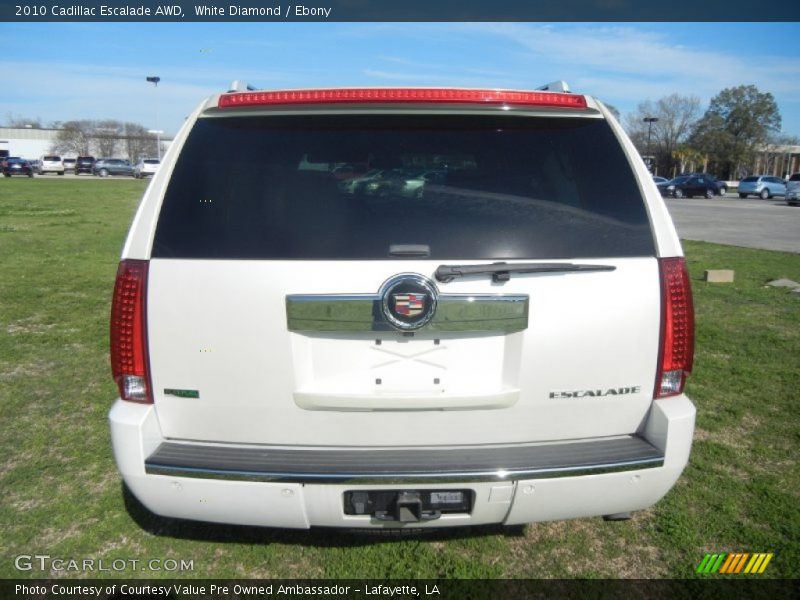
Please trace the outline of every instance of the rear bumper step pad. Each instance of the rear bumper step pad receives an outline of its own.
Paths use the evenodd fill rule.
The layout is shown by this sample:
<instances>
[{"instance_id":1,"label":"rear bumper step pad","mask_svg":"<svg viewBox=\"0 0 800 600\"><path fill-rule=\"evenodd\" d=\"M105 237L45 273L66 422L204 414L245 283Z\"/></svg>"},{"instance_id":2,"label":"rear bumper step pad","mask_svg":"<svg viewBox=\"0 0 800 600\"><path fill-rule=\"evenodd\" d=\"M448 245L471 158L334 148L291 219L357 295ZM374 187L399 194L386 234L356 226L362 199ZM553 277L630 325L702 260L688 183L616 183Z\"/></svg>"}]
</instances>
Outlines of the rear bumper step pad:
<instances>
[{"instance_id":1,"label":"rear bumper step pad","mask_svg":"<svg viewBox=\"0 0 800 600\"><path fill-rule=\"evenodd\" d=\"M151 474L190 477L306 483L427 483L469 481L495 481L572 476L659 467L663 465L664 454L638 435L564 443L439 449L404 448L324 449L290 449L284 448L228 446L181 442L163 442L145 461L146 473Z\"/></svg>"}]
</instances>

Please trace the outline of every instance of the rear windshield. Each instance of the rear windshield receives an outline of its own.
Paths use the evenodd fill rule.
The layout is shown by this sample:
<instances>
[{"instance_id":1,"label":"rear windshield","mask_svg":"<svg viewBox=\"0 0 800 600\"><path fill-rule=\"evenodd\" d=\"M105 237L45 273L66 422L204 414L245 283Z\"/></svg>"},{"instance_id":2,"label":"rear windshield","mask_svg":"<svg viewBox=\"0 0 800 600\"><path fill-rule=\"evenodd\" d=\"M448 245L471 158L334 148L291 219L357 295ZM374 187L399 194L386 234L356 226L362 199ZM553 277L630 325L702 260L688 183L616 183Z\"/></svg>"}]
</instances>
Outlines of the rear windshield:
<instances>
[{"instance_id":1,"label":"rear windshield","mask_svg":"<svg viewBox=\"0 0 800 600\"><path fill-rule=\"evenodd\" d=\"M58 156L46 156L42 158L45 161L61 161L61 158Z\"/></svg>"},{"instance_id":2,"label":"rear windshield","mask_svg":"<svg viewBox=\"0 0 800 600\"><path fill-rule=\"evenodd\" d=\"M142 162L145 164L157 165L159 164L159 160L155 159L146 159Z\"/></svg>"},{"instance_id":3,"label":"rear windshield","mask_svg":"<svg viewBox=\"0 0 800 600\"><path fill-rule=\"evenodd\" d=\"M431 259L520 259L654 255L654 244L642 196L622 149L604 119L457 115L333 115L329 116L234 117L200 119L193 128L178 159L162 205L152 255L164 258L322 259L387 259L392 245L427 245Z\"/></svg>"}]
</instances>

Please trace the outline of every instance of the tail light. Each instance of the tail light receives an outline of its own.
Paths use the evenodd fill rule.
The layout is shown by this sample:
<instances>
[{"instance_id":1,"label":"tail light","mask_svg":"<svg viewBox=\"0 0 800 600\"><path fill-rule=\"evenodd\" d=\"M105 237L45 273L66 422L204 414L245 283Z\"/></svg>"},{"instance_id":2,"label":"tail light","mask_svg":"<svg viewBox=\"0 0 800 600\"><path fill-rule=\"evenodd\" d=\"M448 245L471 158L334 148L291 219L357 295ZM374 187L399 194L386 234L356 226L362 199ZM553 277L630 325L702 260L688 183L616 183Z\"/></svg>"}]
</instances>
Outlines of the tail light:
<instances>
[{"instance_id":1,"label":"tail light","mask_svg":"<svg viewBox=\"0 0 800 600\"><path fill-rule=\"evenodd\" d=\"M507 106L536 106L584 109L588 106L584 96L567 93L536 91L493 90L435 88L348 88L342 89L268 91L253 91L222 94L219 98L218 107L223 108L308 104L436 103L453 104L473 104Z\"/></svg>"},{"instance_id":2,"label":"tail light","mask_svg":"<svg viewBox=\"0 0 800 600\"><path fill-rule=\"evenodd\" d=\"M149 375L149 362L146 331L146 295L148 262L140 260L123 260L119 266L117 274L112 305L110 331L110 347L112 374L119 388L120 397L125 400L152 404L153 399Z\"/></svg>"},{"instance_id":3,"label":"tail light","mask_svg":"<svg viewBox=\"0 0 800 600\"><path fill-rule=\"evenodd\" d=\"M694 348L694 313L689 275L684 258L659 258L661 285L662 314L661 325L661 344L654 397L659 398L677 395L683 392L686 378L691 372L693 364Z\"/></svg>"}]
</instances>

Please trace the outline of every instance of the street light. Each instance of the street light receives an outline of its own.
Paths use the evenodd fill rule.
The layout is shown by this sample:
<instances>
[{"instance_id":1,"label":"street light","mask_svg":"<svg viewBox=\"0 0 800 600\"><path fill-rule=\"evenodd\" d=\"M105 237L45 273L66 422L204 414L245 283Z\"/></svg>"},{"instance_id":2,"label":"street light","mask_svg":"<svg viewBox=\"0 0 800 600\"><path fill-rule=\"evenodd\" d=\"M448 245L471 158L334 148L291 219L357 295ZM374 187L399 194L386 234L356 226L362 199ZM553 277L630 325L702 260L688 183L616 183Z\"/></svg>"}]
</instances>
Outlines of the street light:
<instances>
[{"instance_id":1,"label":"street light","mask_svg":"<svg viewBox=\"0 0 800 600\"><path fill-rule=\"evenodd\" d=\"M155 93L155 130L149 130L149 133L156 133L157 137L157 152L159 163L161 159L160 140L160 135L163 131L158 130L158 97ZM161 79L159 76L147 76L146 81L154 84L154 90L156 89Z\"/></svg>"},{"instance_id":2,"label":"street light","mask_svg":"<svg viewBox=\"0 0 800 600\"><path fill-rule=\"evenodd\" d=\"M658 121L659 119L655 117L646 117L642 120L648 124L648 130L647 153L649 159L651 160L649 165L651 172L653 171L652 164L651 146L650 145L652 125L653 123Z\"/></svg>"},{"instance_id":3,"label":"street light","mask_svg":"<svg viewBox=\"0 0 800 600\"><path fill-rule=\"evenodd\" d=\"M157 153L159 162L161 161L160 142L160 135L164 133L162 130L148 130L148 133L157 135L156 136L157 142Z\"/></svg>"}]
</instances>

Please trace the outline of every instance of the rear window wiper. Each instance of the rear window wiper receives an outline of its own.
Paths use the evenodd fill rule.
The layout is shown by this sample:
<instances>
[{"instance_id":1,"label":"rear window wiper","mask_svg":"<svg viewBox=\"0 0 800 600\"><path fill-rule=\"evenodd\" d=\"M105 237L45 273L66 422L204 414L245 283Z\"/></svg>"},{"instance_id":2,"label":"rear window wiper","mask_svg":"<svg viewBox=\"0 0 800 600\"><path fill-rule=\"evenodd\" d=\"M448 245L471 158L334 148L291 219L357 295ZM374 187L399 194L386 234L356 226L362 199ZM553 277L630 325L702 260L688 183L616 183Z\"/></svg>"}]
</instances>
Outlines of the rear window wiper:
<instances>
[{"instance_id":1,"label":"rear window wiper","mask_svg":"<svg viewBox=\"0 0 800 600\"><path fill-rule=\"evenodd\" d=\"M567 263L513 263L497 262L497 263L474 265L440 265L435 272L435 277L439 282L446 283L458 278L474 275L491 274L494 283L509 281L511 273L553 273L576 272L612 271L617 268L612 265L583 264Z\"/></svg>"}]
</instances>

